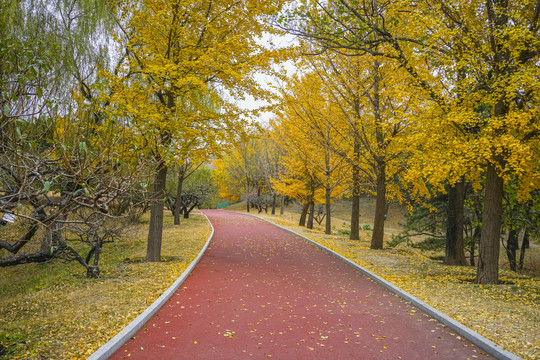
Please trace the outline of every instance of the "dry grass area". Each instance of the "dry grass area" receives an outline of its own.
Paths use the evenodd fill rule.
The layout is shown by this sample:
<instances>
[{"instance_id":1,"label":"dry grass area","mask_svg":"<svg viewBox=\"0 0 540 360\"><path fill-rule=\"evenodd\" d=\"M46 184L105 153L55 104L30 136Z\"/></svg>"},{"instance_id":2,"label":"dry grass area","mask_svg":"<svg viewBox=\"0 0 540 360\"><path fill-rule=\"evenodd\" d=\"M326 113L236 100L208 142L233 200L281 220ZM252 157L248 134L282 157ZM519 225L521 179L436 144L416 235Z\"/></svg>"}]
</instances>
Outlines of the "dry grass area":
<instances>
[{"instance_id":1,"label":"dry grass area","mask_svg":"<svg viewBox=\"0 0 540 360\"><path fill-rule=\"evenodd\" d=\"M143 217L141 223L132 226L127 234L113 243L105 245L100 266L103 275L98 279L86 279L84 270L80 265L73 263L66 264L56 261L44 264L33 264L1 269L0 286L0 343L3 347L2 359L84 359L105 343L143 311L165 291L179 276L197 255L209 236L211 231L206 218L195 213L189 220L183 220L181 227L172 226L172 216L166 216L165 220L162 249L163 263L144 263L148 222L148 217Z\"/></svg>"},{"instance_id":2,"label":"dry grass area","mask_svg":"<svg viewBox=\"0 0 540 360\"><path fill-rule=\"evenodd\" d=\"M503 269L500 274L503 284L495 286L473 284L476 268L470 267L445 266L439 261L434 261L418 250L401 245L396 248L383 250L369 250L371 231L361 231L361 241L349 241L347 235L339 235L339 229L346 229L349 223L340 218L334 221L333 235L325 235L322 226L317 226L312 230L297 226L299 214L287 212L283 215L259 214L260 216L303 235L337 252L389 281L439 310L452 317L510 351L526 359L540 359L540 334L537 327L540 322L540 279L537 272L530 272L526 274L517 274ZM540 259L540 246L533 246L529 251L528 260ZM390 228L384 240L390 240ZM399 223L393 220L392 227Z\"/></svg>"}]
</instances>

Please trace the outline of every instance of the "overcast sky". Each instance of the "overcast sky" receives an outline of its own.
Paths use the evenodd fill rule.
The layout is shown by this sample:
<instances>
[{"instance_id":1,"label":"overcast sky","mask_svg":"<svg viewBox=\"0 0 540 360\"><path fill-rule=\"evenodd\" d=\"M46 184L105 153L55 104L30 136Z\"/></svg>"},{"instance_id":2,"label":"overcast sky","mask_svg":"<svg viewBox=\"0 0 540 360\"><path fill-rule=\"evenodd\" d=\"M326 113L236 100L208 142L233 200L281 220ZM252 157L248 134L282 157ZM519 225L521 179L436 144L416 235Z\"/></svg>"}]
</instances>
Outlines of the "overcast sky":
<instances>
[{"instance_id":1,"label":"overcast sky","mask_svg":"<svg viewBox=\"0 0 540 360\"><path fill-rule=\"evenodd\" d=\"M292 35L265 37L260 41L270 48L271 47L286 47L295 42L295 37ZM250 110L269 105L271 104L266 101L257 101L248 95L244 101L237 101L240 107ZM255 78L260 84L269 89L272 87L267 84L272 84L277 85L276 81L273 77L259 73L254 76ZM295 72L295 67L292 61L288 61L281 66L276 66L275 70L283 69L285 71L290 75ZM264 112L259 117L259 122L263 124L267 123L273 117L273 113L269 112Z\"/></svg>"}]
</instances>

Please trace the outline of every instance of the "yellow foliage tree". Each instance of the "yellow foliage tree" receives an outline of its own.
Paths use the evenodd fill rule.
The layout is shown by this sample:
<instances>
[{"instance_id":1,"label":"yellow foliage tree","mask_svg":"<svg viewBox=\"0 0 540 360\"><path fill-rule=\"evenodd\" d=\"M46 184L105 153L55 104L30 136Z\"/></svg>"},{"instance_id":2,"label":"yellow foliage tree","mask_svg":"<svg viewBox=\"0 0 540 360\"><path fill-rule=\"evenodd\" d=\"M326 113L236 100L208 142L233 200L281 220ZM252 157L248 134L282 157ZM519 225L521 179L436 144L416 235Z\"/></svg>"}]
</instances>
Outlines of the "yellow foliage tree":
<instances>
[{"instance_id":1,"label":"yellow foliage tree","mask_svg":"<svg viewBox=\"0 0 540 360\"><path fill-rule=\"evenodd\" d=\"M215 160L213 164L215 168L213 174L214 180L218 186L220 197L227 198L233 200L246 199L246 211L249 212L251 206L257 206L260 212L262 208L262 197L266 195L269 191L268 181L261 166L262 150L262 139L252 135L253 137L237 145L230 153L220 158Z\"/></svg>"},{"instance_id":2,"label":"yellow foliage tree","mask_svg":"<svg viewBox=\"0 0 540 360\"><path fill-rule=\"evenodd\" d=\"M432 156L439 156L447 166L430 171L429 181L437 184L443 181L455 182L468 172L475 185L484 185L485 193L476 282L481 283L497 283L504 188L512 179L517 179L519 198L525 200L530 197L531 191L540 187L539 166L540 154L536 151L540 131L538 121L540 40L540 2L529 1L469 0L439 1L406 1L361 3L348 0L322 2L307 0L301 2L290 16L291 31L313 40L326 49L330 48L340 52L355 52L356 56L368 54L394 60L408 75L407 81L432 103L418 128L439 139L446 149L454 148L459 152L446 151ZM423 153L430 154L430 146L423 146Z\"/></svg>"},{"instance_id":3,"label":"yellow foliage tree","mask_svg":"<svg viewBox=\"0 0 540 360\"><path fill-rule=\"evenodd\" d=\"M324 84L327 100L333 104L334 112L331 124L334 132L332 148L351 168L353 204L353 209L351 213L351 239L358 239L359 196L361 191L376 195L376 204L371 245L373 249L383 248L384 224L387 198L403 199L400 187L396 179L403 170L409 151L406 139L411 131L409 113L418 105L414 96L401 83L402 72L391 62L371 59L366 57L356 57L326 54L322 56L309 58L309 65Z\"/></svg>"},{"instance_id":4,"label":"yellow foliage tree","mask_svg":"<svg viewBox=\"0 0 540 360\"><path fill-rule=\"evenodd\" d=\"M187 141L204 133L211 133L216 140L206 144L208 153L219 152L209 146L221 147L234 134L242 131L245 125L240 116L241 112L230 99L234 97L242 98L246 92L257 98L268 95L253 78L252 73L267 68L279 52L266 49L255 41L266 31L274 32L264 21L265 17L279 10L280 2L260 1L249 0L242 3L228 0L208 1L178 0L119 0L117 40L123 50L122 56L127 60L113 73L103 74L108 80L112 93L109 99L112 109L117 115L126 118L132 131L132 141L138 142L139 146L146 148L155 161L155 175L146 261L160 261L164 192L167 169L174 161L176 147L180 138ZM220 104L220 110L210 116L201 104L195 100L194 94L200 94Z\"/></svg>"},{"instance_id":5,"label":"yellow foliage tree","mask_svg":"<svg viewBox=\"0 0 540 360\"><path fill-rule=\"evenodd\" d=\"M283 104L283 110L279 124L274 124L276 137L285 153L282 162L286 171L283 177L277 179L275 187L283 194L301 200L304 204L302 215L309 209L308 229L313 227L314 203L325 203L325 230L326 234L331 234L331 203L333 198L341 197L346 189L347 162L335 151L338 139L338 134L333 123L336 119L337 108L329 101L320 77L313 73L308 73L300 77L295 74L282 90Z\"/></svg>"}]
</instances>

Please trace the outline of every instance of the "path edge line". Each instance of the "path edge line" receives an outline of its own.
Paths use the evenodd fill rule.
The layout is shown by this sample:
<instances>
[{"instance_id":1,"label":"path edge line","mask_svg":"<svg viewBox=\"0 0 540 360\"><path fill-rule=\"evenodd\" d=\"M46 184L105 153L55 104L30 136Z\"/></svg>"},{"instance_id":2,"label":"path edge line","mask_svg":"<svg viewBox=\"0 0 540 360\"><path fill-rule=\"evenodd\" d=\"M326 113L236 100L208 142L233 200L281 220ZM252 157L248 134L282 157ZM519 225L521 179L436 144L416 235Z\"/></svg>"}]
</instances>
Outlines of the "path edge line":
<instances>
[{"instance_id":1,"label":"path edge line","mask_svg":"<svg viewBox=\"0 0 540 360\"><path fill-rule=\"evenodd\" d=\"M197 256L190 264L173 284L157 299L135 319L95 352L86 359L89 360L106 360L126 342L164 305L182 284L184 282L205 253L214 235L214 227L206 215L202 213L205 217L210 225L211 229L211 233L208 238L205 244Z\"/></svg>"},{"instance_id":2,"label":"path edge line","mask_svg":"<svg viewBox=\"0 0 540 360\"><path fill-rule=\"evenodd\" d=\"M295 235L311 243L351 266L387 289L393 293L407 301L437 320L486 352L500 360L524 360L512 353L502 348L502 347L473 330L419 299L391 283L385 279L366 269L353 261L322 245L313 240L264 218L248 213L242 213L262 220Z\"/></svg>"}]
</instances>

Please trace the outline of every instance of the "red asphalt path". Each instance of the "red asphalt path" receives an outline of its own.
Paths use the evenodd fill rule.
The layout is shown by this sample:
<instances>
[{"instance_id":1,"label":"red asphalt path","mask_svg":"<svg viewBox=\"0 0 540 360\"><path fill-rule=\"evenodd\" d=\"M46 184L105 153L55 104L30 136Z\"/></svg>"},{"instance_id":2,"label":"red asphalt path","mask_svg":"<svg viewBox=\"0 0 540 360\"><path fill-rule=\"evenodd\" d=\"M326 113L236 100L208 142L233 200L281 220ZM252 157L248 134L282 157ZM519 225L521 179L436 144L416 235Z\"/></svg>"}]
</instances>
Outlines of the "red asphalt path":
<instances>
[{"instance_id":1,"label":"red asphalt path","mask_svg":"<svg viewBox=\"0 0 540 360\"><path fill-rule=\"evenodd\" d=\"M460 339L440 323L397 297L356 270L306 241L272 225L250 216L217 210L206 210L206 214L215 228L215 235L207 251L183 285L143 328L114 354L111 359L299 359L455 359L492 358L470 343Z\"/></svg>"}]
</instances>

